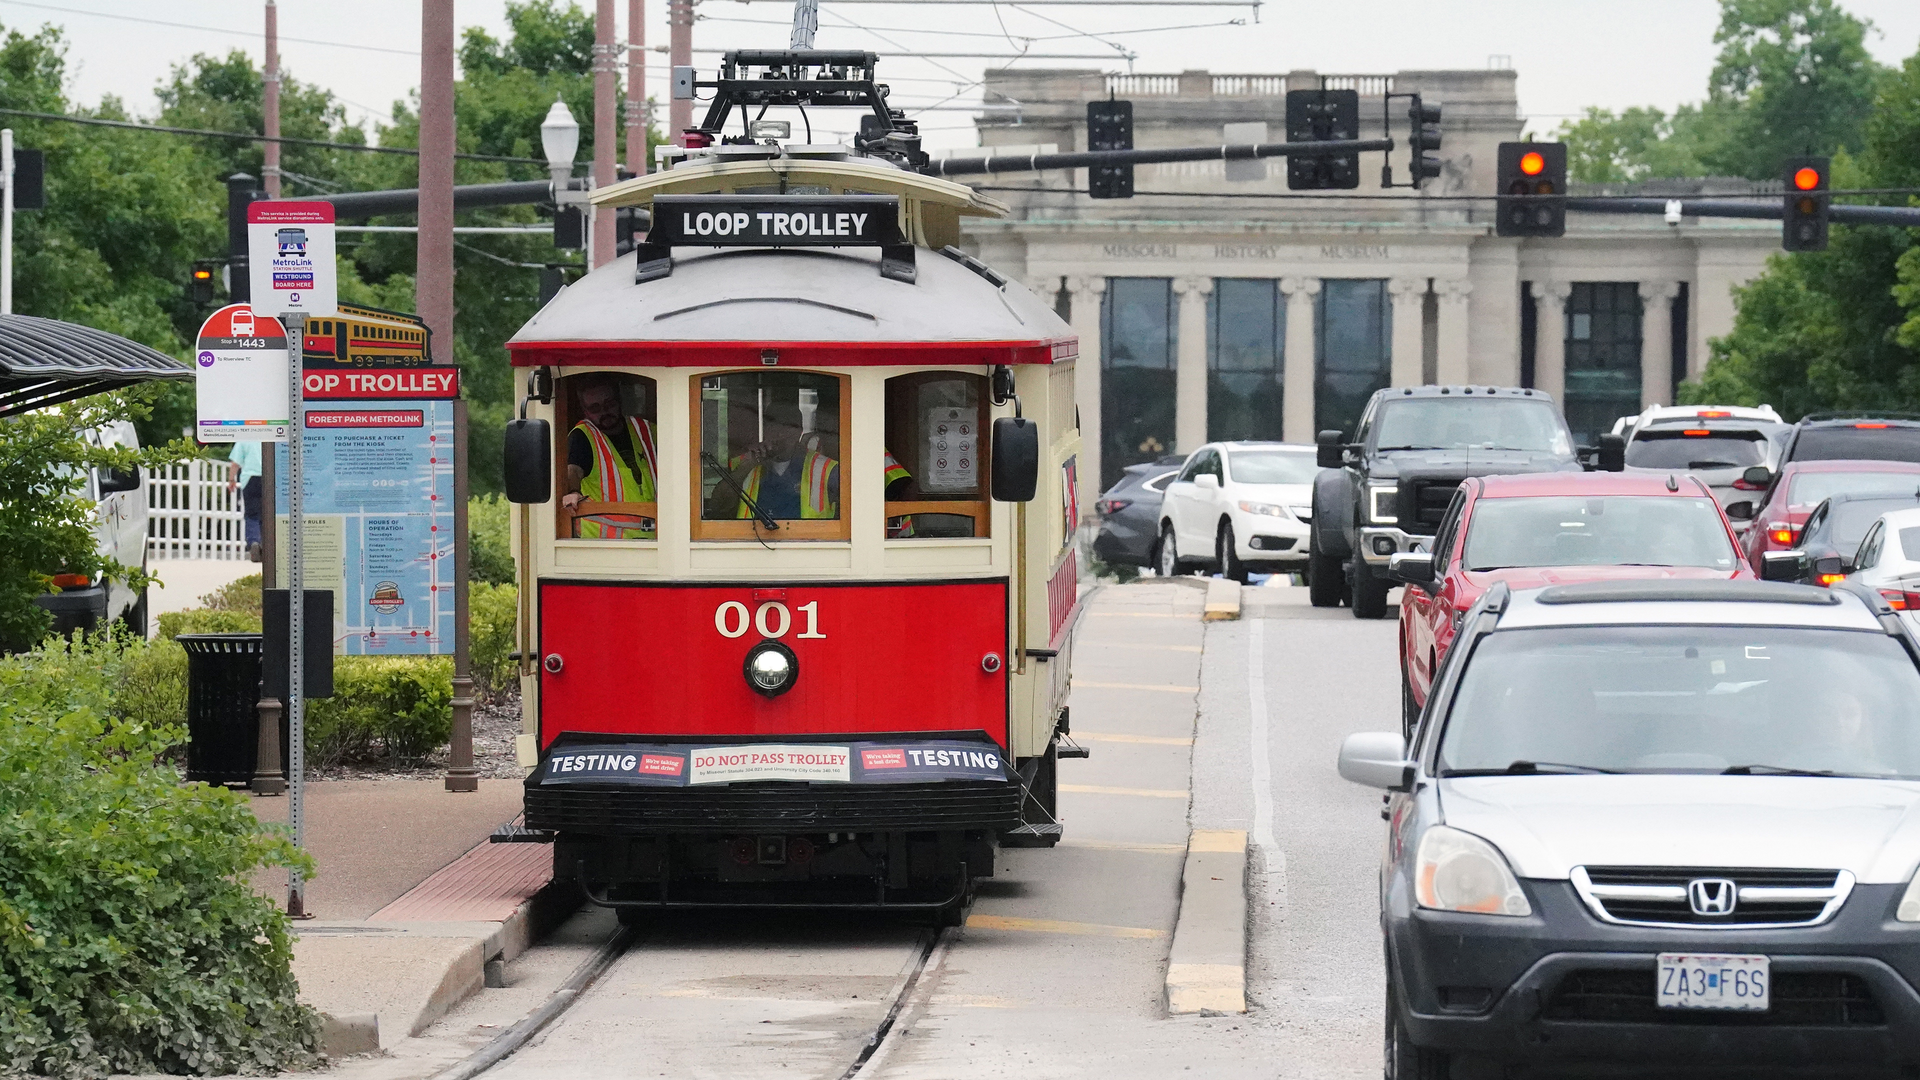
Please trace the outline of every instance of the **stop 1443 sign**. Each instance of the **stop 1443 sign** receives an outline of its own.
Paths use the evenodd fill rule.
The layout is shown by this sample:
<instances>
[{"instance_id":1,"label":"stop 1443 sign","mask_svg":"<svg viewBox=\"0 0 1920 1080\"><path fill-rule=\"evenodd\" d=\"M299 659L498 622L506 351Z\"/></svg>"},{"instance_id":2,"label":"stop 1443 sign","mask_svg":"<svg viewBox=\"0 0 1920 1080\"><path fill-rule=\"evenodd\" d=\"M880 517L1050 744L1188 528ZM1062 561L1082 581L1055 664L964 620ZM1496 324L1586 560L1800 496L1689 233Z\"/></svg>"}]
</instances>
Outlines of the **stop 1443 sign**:
<instances>
[{"instance_id":1,"label":"stop 1443 sign","mask_svg":"<svg viewBox=\"0 0 1920 1080\"><path fill-rule=\"evenodd\" d=\"M217 311L203 323L196 340L195 361L198 440L204 443L246 441L285 441L291 428L286 334L281 324L272 316L256 316L247 304L232 304Z\"/></svg>"}]
</instances>

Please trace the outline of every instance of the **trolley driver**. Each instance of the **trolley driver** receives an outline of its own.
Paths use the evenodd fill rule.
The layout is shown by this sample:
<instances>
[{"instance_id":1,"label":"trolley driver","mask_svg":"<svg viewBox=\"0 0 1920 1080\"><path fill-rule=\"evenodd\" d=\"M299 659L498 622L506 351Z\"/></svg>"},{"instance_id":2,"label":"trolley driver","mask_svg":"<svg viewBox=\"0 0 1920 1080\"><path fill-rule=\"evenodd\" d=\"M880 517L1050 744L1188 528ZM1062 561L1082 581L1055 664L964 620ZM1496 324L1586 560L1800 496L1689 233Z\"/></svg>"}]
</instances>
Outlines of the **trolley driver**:
<instances>
[{"instance_id":1,"label":"trolley driver","mask_svg":"<svg viewBox=\"0 0 1920 1080\"><path fill-rule=\"evenodd\" d=\"M567 492L560 501L572 512L583 502L648 503L655 501L655 453L651 426L645 419L624 416L618 385L608 375L586 376L577 394L583 419L571 430L568 441ZM594 514L576 520L577 535L583 538L648 539L655 537L652 519L622 514Z\"/></svg>"},{"instance_id":2,"label":"trolley driver","mask_svg":"<svg viewBox=\"0 0 1920 1080\"><path fill-rule=\"evenodd\" d=\"M715 505L710 504L708 517L732 516L744 519L752 517L747 498L776 520L829 520L839 518L840 472L838 461L803 444L802 420L797 405L782 400L768 403L763 414L764 438L730 461L733 479L747 499L733 498L733 489L725 484L715 490Z\"/></svg>"}]
</instances>

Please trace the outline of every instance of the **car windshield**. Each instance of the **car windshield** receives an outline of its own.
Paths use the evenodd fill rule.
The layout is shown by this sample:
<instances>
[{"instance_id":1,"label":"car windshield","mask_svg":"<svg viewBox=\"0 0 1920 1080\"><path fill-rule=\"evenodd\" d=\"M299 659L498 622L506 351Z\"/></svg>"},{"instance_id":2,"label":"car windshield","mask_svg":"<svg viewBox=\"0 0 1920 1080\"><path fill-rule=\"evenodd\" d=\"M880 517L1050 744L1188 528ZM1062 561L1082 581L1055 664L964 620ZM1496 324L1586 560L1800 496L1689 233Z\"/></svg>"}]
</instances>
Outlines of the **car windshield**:
<instances>
[{"instance_id":1,"label":"car windshield","mask_svg":"<svg viewBox=\"0 0 1920 1080\"><path fill-rule=\"evenodd\" d=\"M1692 566L1732 570L1736 556L1712 499L1668 496L1624 496L1578 497L1485 498L1474 503L1463 559L1468 570L1480 571L1514 567L1593 565L1639 565Z\"/></svg>"},{"instance_id":2,"label":"car windshield","mask_svg":"<svg viewBox=\"0 0 1920 1080\"><path fill-rule=\"evenodd\" d=\"M1232 451L1228 453L1229 470L1232 480L1239 483L1260 484L1311 484L1318 470L1315 455L1311 453L1264 451Z\"/></svg>"},{"instance_id":3,"label":"car windshield","mask_svg":"<svg viewBox=\"0 0 1920 1080\"><path fill-rule=\"evenodd\" d=\"M1787 627L1690 625L1582 627L1497 632L1480 642L1469 657L1444 730L1437 767L1441 775L1591 771L1665 773L1816 773L1920 779L1920 672L1898 642L1884 633Z\"/></svg>"},{"instance_id":4,"label":"car windshield","mask_svg":"<svg viewBox=\"0 0 1920 1080\"><path fill-rule=\"evenodd\" d=\"M1626 449L1626 465L1636 468L1698 470L1743 467L1762 464L1766 461L1766 437L1760 432L1715 432L1710 435L1687 435L1686 431L1703 429L1650 430L1638 434Z\"/></svg>"},{"instance_id":5,"label":"car windshield","mask_svg":"<svg viewBox=\"0 0 1920 1080\"><path fill-rule=\"evenodd\" d=\"M1875 423L1870 426L1845 425L1830 427L1811 427L1802 429L1792 448L1792 460L1866 459L1920 462L1920 427Z\"/></svg>"},{"instance_id":6,"label":"car windshield","mask_svg":"<svg viewBox=\"0 0 1920 1080\"><path fill-rule=\"evenodd\" d=\"M1382 404L1373 437L1375 449L1503 449L1567 455L1572 454L1570 435L1558 412L1545 400L1438 398L1389 400Z\"/></svg>"},{"instance_id":7,"label":"car windshield","mask_svg":"<svg viewBox=\"0 0 1920 1080\"><path fill-rule=\"evenodd\" d=\"M1811 472L1797 473L1791 482L1788 503L1798 506L1814 506L1836 494L1905 493L1920 491L1920 474L1901 472L1865 471L1861 472Z\"/></svg>"}]
</instances>

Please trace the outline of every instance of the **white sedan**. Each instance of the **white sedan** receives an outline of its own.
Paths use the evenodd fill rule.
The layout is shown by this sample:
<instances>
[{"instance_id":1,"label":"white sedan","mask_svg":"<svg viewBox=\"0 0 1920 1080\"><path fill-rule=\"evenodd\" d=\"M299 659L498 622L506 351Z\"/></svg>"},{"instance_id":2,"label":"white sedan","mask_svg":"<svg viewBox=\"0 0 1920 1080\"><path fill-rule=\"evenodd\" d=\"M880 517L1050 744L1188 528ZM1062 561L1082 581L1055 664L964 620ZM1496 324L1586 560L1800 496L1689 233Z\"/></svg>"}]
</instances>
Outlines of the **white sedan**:
<instances>
[{"instance_id":1,"label":"white sedan","mask_svg":"<svg viewBox=\"0 0 1920 1080\"><path fill-rule=\"evenodd\" d=\"M1305 571L1311 510L1311 486L1317 470L1314 447L1271 442L1221 442L1207 444L1192 452L1178 475L1166 485L1154 566L1162 576L1173 576L1205 567L1245 583L1248 573Z\"/></svg>"},{"instance_id":2,"label":"white sedan","mask_svg":"<svg viewBox=\"0 0 1920 1080\"><path fill-rule=\"evenodd\" d=\"M1920 508L1886 511L1868 529L1854 558L1854 569L1848 579L1880 593L1895 610L1905 612L1908 620L1920 620Z\"/></svg>"}]
</instances>

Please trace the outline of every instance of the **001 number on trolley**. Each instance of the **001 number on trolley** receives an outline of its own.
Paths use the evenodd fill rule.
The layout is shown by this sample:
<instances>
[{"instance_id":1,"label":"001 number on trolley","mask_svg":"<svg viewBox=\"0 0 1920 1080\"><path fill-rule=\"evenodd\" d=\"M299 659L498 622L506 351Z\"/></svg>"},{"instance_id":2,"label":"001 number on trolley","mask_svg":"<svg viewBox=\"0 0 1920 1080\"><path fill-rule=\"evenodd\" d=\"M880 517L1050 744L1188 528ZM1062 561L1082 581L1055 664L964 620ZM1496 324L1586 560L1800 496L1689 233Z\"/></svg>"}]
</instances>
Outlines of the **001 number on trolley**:
<instances>
[{"instance_id":1,"label":"001 number on trolley","mask_svg":"<svg viewBox=\"0 0 1920 1080\"><path fill-rule=\"evenodd\" d=\"M783 602L769 601L760 604L750 613L746 604L738 601L726 601L716 608L714 622L716 629L724 638L735 639L744 636L750 627L764 638L777 639L786 636L793 626L795 611L802 617L804 629L793 636L799 639L823 639L827 636L818 630L818 601L810 602L790 611Z\"/></svg>"}]
</instances>

